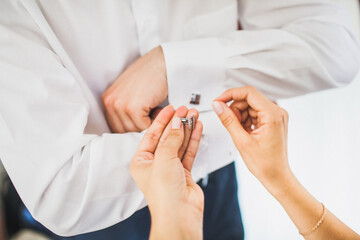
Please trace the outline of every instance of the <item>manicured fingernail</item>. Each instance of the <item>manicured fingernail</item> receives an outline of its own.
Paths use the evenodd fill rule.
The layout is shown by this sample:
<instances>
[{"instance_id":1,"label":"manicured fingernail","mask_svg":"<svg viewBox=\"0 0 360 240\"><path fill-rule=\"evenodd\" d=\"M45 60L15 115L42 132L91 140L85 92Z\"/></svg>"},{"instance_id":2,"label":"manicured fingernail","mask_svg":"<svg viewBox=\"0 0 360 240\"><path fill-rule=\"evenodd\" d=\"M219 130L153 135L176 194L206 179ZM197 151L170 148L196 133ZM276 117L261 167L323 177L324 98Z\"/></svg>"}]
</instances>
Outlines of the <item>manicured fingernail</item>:
<instances>
[{"instance_id":1,"label":"manicured fingernail","mask_svg":"<svg viewBox=\"0 0 360 240\"><path fill-rule=\"evenodd\" d=\"M172 129L180 129L181 125L181 122L179 117L175 116L172 121Z\"/></svg>"},{"instance_id":2,"label":"manicured fingernail","mask_svg":"<svg viewBox=\"0 0 360 240\"><path fill-rule=\"evenodd\" d=\"M224 110L222 105L218 102L217 103L216 101L212 103L212 106L217 115L220 115L223 111Z\"/></svg>"}]
</instances>

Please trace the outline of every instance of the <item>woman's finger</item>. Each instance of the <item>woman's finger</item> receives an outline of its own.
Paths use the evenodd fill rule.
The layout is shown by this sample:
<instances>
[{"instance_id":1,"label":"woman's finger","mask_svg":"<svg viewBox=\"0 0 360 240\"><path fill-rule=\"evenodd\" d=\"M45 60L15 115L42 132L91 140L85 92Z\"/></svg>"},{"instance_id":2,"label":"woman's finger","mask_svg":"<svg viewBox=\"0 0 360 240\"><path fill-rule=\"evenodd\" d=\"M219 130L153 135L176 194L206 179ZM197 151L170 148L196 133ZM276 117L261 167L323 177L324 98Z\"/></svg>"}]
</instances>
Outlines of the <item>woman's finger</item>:
<instances>
[{"instance_id":1,"label":"woman's finger","mask_svg":"<svg viewBox=\"0 0 360 240\"><path fill-rule=\"evenodd\" d=\"M245 131L240 122L237 118L234 112L223 102L213 102L212 106L213 106L214 110L217 114L221 121L224 126L230 134L232 138L235 145L237 146L241 145L249 139L250 137L246 131Z\"/></svg>"},{"instance_id":2,"label":"woman's finger","mask_svg":"<svg viewBox=\"0 0 360 240\"><path fill-rule=\"evenodd\" d=\"M178 152L183 142L184 134L183 128L184 128L183 124L178 116L175 114L170 124L171 128L169 132L167 137L162 145L157 148L155 152L155 159L162 160L178 159Z\"/></svg>"},{"instance_id":3,"label":"woman's finger","mask_svg":"<svg viewBox=\"0 0 360 240\"><path fill-rule=\"evenodd\" d=\"M166 107L158 114L158 115L150 127L145 134L139 146L138 151L139 152L147 152L154 153L164 130L173 116L175 112L174 107L170 105Z\"/></svg>"},{"instance_id":4,"label":"woman's finger","mask_svg":"<svg viewBox=\"0 0 360 240\"><path fill-rule=\"evenodd\" d=\"M244 122L246 123L243 123L243 126L245 130L249 133L253 132L252 131L251 125L252 127L252 121L250 117Z\"/></svg>"},{"instance_id":5,"label":"woman's finger","mask_svg":"<svg viewBox=\"0 0 360 240\"><path fill-rule=\"evenodd\" d=\"M192 133L192 131L195 129L189 129L189 125L185 125L184 128L184 140L182 145L179 151L179 158L182 159L183 159L184 154L188 146ZM196 127L198 116L199 118L199 112L195 109L190 109L187 114L186 117L186 118L190 118L195 117L195 123L192 125Z\"/></svg>"},{"instance_id":6,"label":"woman's finger","mask_svg":"<svg viewBox=\"0 0 360 240\"><path fill-rule=\"evenodd\" d=\"M242 100L244 101L235 101L231 103L230 107L232 107L236 108L241 111L244 111L249 108L249 106L247 102L248 101Z\"/></svg>"},{"instance_id":7,"label":"woman's finger","mask_svg":"<svg viewBox=\"0 0 360 240\"><path fill-rule=\"evenodd\" d=\"M241 122L242 124L246 122L249 116L248 111L246 110L242 112L241 113Z\"/></svg>"},{"instance_id":8,"label":"woman's finger","mask_svg":"<svg viewBox=\"0 0 360 240\"><path fill-rule=\"evenodd\" d=\"M182 163L185 169L186 169L190 172L191 172L194 160L196 156L200 142L202 135L203 125L201 121L197 121L197 122L194 128L185 153L183 157Z\"/></svg>"},{"instance_id":9,"label":"woman's finger","mask_svg":"<svg viewBox=\"0 0 360 240\"><path fill-rule=\"evenodd\" d=\"M234 101L230 106L230 107L235 114L238 118L240 122L242 122L246 120L247 116L243 117L242 114L247 112L248 105L246 101Z\"/></svg>"},{"instance_id":10,"label":"woman's finger","mask_svg":"<svg viewBox=\"0 0 360 240\"><path fill-rule=\"evenodd\" d=\"M236 88L230 89L226 91L220 96L213 101L217 101L228 102L232 100L237 101L246 101L250 107L257 111L263 111L268 110L270 106L271 107L275 106L275 104L269 100L252 86L246 86L248 87Z\"/></svg>"},{"instance_id":11,"label":"woman's finger","mask_svg":"<svg viewBox=\"0 0 360 240\"><path fill-rule=\"evenodd\" d=\"M188 112L188 108L186 106L182 106L178 108L177 108L175 112L176 116L179 116L177 117L182 118L186 116ZM171 129L171 127L169 123L168 125L163 132L163 133L160 138L160 140L158 146L159 147L163 146L162 145L165 141Z\"/></svg>"},{"instance_id":12,"label":"woman's finger","mask_svg":"<svg viewBox=\"0 0 360 240\"><path fill-rule=\"evenodd\" d=\"M249 108L248 110L249 114L251 117L252 118L257 118L257 111L253 110L255 109Z\"/></svg>"}]
</instances>

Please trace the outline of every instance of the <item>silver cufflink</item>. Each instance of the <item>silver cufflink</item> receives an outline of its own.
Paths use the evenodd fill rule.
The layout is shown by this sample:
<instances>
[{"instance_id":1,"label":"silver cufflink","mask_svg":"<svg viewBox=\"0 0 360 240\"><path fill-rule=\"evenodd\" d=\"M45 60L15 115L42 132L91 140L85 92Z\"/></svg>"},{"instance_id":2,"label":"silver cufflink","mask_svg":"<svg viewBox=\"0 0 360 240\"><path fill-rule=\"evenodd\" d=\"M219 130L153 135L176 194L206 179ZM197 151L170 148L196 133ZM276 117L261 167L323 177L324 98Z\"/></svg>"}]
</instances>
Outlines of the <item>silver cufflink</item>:
<instances>
[{"instance_id":1,"label":"silver cufflink","mask_svg":"<svg viewBox=\"0 0 360 240\"><path fill-rule=\"evenodd\" d=\"M200 103L200 97L201 95L197 93L192 93L190 101L190 105L191 104L199 105Z\"/></svg>"},{"instance_id":2,"label":"silver cufflink","mask_svg":"<svg viewBox=\"0 0 360 240\"><path fill-rule=\"evenodd\" d=\"M194 116L190 118L180 118L180 120L184 125L188 125L189 130L193 130L195 126L195 121L196 121Z\"/></svg>"}]
</instances>

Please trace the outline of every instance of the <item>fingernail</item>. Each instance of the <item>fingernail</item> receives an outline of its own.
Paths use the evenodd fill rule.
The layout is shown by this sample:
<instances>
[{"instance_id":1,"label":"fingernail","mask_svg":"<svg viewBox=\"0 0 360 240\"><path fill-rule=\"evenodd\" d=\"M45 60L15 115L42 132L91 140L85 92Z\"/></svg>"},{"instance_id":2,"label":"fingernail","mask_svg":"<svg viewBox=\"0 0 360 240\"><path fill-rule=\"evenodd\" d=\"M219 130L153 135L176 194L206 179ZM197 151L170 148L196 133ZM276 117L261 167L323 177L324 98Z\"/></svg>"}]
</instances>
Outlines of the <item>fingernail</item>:
<instances>
[{"instance_id":1,"label":"fingernail","mask_svg":"<svg viewBox=\"0 0 360 240\"><path fill-rule=\"evenodd\" d=\"M223 111L224 110L222 105L218 102L217 103L216 101L212 103L212 106L217 115L220 115Z\"/></svg>"},{"instance_id":2,"label":"fingernail","mask_svg":"<svg viewBox=\"0 0 360 240\"><path fill-rule=\"evenodd\" d=\"M172 129L180 129L181 125L181 122L179 117L175 116L172 121Z\"/></svg>"}]
</instances>

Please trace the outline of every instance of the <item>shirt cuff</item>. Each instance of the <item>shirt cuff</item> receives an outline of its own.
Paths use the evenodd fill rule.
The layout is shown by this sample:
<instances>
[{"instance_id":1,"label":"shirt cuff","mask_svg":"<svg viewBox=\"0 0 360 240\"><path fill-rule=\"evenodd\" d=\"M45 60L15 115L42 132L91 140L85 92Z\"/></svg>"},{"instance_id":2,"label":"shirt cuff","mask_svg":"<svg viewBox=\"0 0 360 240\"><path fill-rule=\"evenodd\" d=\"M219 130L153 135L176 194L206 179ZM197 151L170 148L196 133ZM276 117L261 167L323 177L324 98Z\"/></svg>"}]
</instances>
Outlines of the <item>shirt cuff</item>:
<instances>
[{"instance_id":1,"label":"shirt cuff","mask_svg":"<svg viewBox=\"0 0 360 240\"><path fill-rule=\"evenodd\" d=\"M169 103L177 107L184 105L190 108L196 108L199 112L210 110L213 99L220 95L225 90L224 86L224 82L226 78L225 67L225 59L224 48L218 38L207 38L201 39L177 42L169 42L161 45L163 50L166 64L168 87L168 93ZM190 100L193 93L200 94L200 104L190 104Z\"/></svg>"}]
</instances>

